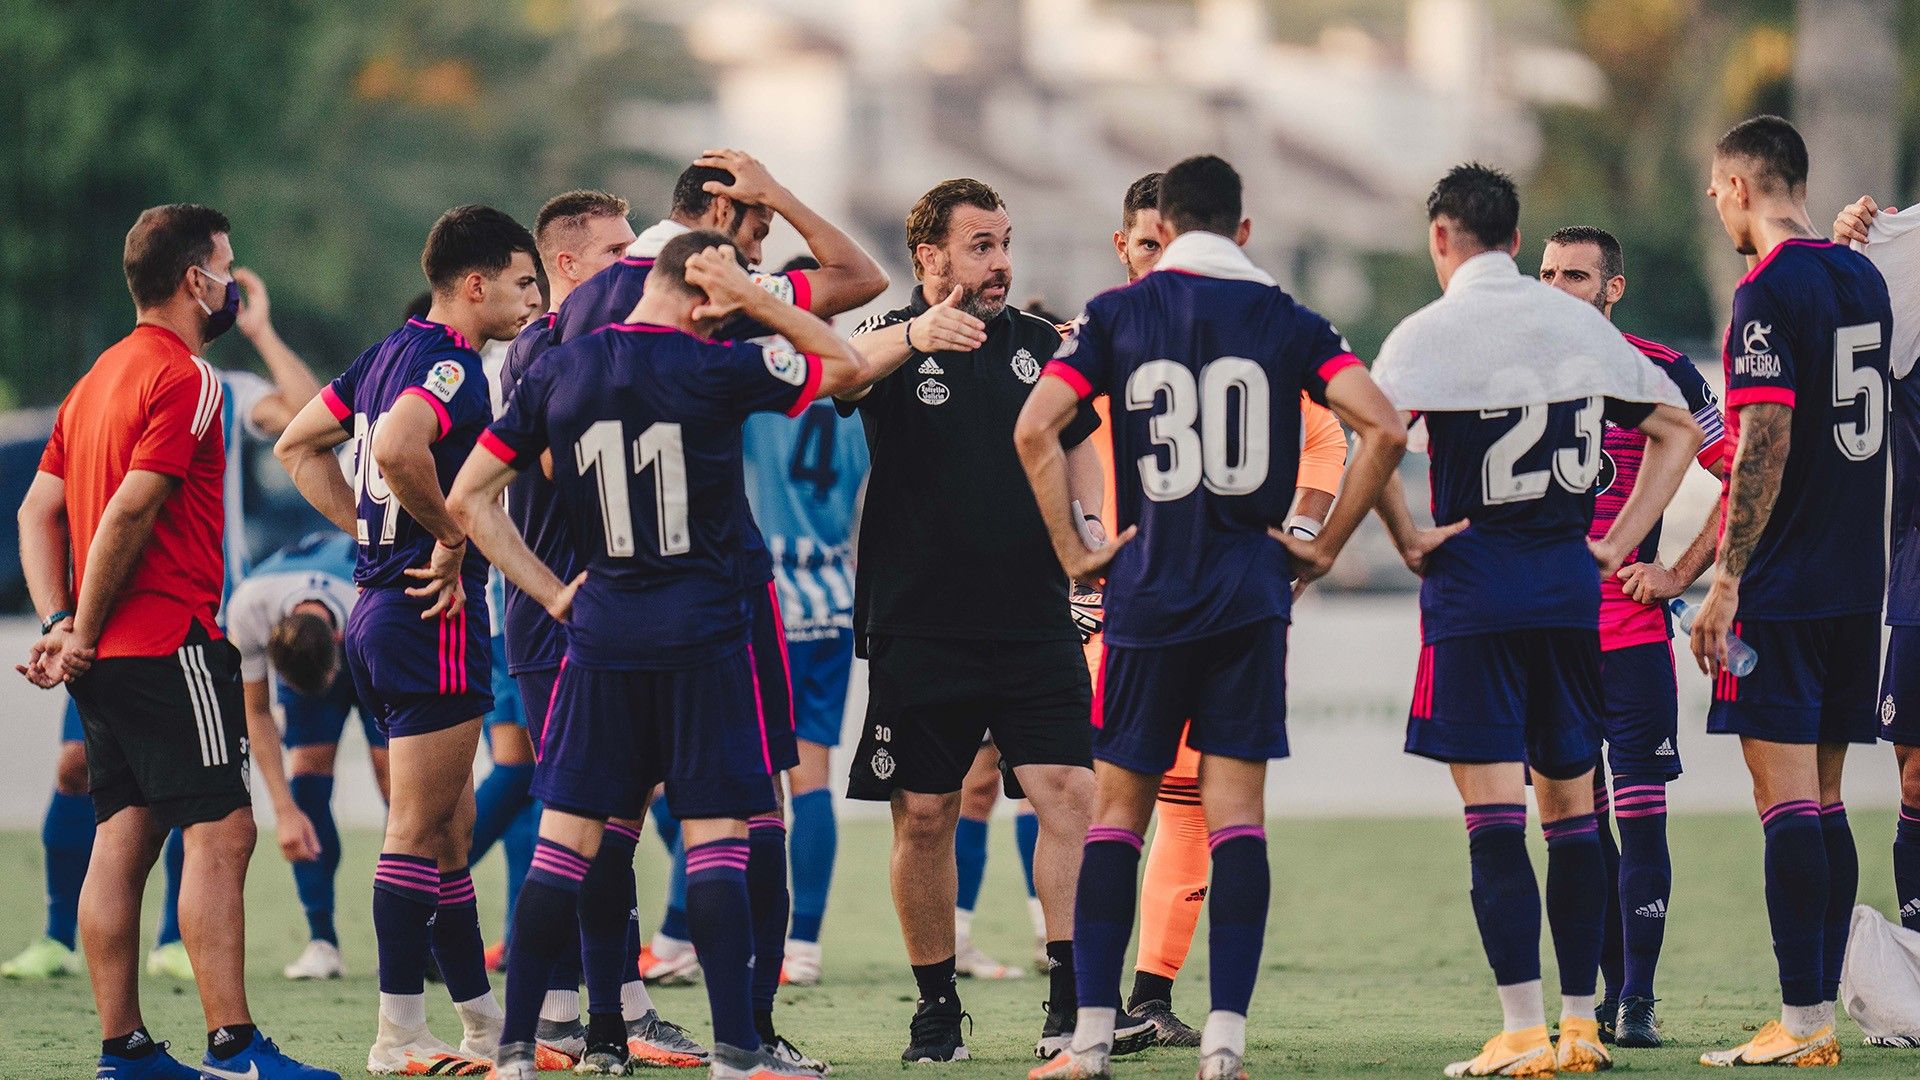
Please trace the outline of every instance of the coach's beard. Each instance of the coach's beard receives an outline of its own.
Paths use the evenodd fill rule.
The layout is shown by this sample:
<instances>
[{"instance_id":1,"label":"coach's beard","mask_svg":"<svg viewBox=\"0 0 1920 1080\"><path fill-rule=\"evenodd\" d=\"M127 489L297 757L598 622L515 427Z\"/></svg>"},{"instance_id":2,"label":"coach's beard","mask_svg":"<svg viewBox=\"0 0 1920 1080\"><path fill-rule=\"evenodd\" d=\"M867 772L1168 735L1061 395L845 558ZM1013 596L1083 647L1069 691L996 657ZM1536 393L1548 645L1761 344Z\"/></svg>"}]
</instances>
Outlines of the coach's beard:
<instances>
[{"instance_id":1,"label":"coach's beard","mask_svg":"<svg viewBox=\"0 0 1920 1080\"><path fill-rule=\"evenodd\" d=\"M975 287L965 291L959 304L959 309L983 322L991 321L1005 310L1010 289L1010 275L996 275L985 280ZM1003 290L997 297L984 296L986 290L996 286Z\"/></svg>"}]
</instances>

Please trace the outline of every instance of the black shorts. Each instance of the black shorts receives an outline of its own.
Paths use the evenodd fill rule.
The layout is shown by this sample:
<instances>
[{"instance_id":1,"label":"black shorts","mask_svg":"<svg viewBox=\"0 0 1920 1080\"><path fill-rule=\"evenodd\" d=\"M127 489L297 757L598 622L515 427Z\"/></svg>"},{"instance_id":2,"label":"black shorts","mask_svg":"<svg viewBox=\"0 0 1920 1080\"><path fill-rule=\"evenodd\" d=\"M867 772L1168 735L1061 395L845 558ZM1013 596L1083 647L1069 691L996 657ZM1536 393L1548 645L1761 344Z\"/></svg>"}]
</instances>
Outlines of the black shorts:
<instances>
[{"instance_id":1,"label":"black shorts","mask_svg":"<svg viewBox=\"0 0 1920 1080\"><path fill-rule=\"evenodd\" d=\"M98 823L128 807L146 807L157 827L168 829L217 820L251 804L246 727L237 650L225 640L214 641L196 623L178 650L161 657L120 657L98 660L87 674L69 685L82 720L92 798Z\"/></svg>"},{"instance_id":2,"label":"black shorts","mask_svg":"<svg viewBox=\"0 0 1920 1080\"><path fill-rule=\"evenodd\" d=\"M990 732L1008 770L1033 763L1092 767L1091 682L1078 641L987 641L875 636L868 641L869 702L860 742L850 764L849 798L886 801L895 789L941 795L960 791L986 731Z\"/></svg>"}]
</instances>

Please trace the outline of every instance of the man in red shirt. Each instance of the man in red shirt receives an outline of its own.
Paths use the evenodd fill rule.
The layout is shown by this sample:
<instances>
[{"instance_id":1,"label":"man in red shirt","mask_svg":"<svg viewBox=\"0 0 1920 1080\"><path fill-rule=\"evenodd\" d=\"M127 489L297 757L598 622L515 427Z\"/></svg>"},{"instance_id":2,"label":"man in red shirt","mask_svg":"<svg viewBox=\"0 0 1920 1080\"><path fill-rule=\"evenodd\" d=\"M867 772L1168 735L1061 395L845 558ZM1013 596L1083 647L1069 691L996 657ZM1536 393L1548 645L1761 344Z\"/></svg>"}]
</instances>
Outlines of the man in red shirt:
<instances>
[{"instance_id":1,"label":"man in red shirt","mask_svg":"<svg viewBox=\"0 0 1920 1080\"><path fill-rule=\"evenodd\" d=\"M101 1073L131 1080L185 1080L198 1076L284 1080L339 1078L288 1059L252 1025L244 988L244 878L255 839L237 655L216 624L222 581L224 443L221 382L197 351L232 324L239 305L227 219L214 209L180 203L144 211L127 236L123 263L139 320L132 333L103 353L62 404L39 471L20 510L21 560L44 633L18 671L43 689L66 682L81 713L98 831L79 913L103 1034ZM165 834L183 828L187 855L180 915L209 1030L207 1056L197 1071L172 1059L143 1027L136 983L141 895Z\"/></svg>"}]
</instances>

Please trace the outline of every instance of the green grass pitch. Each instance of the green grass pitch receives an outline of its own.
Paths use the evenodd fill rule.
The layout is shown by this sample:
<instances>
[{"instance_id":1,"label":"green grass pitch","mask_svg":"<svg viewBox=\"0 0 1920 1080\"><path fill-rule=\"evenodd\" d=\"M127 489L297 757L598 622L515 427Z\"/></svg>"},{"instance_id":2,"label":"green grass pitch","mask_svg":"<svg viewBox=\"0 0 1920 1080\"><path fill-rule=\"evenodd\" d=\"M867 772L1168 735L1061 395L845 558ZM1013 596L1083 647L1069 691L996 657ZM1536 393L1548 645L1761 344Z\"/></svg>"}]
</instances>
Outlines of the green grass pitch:
<instances>
[{"instance_id":1,"label":"green grass pitch","mask_svg":"<svg viewBox=\"0 0 1920 1080\"><path fill-rule=\"evenodd\" d=\"M1256 1076L1288 1074L1436 1077L1445 1062L1470 1056L1497 1025L1498 1013L1468 907L1466 838L1454 819L1280 821L1270 828L1274 889L1268 937L1249 1029L1249 1068ZM1750 815L1679 816L1672 823L1675 889L1659 988L1667 1049L1619 1053L1616 1068L1640 1074L1700 1076L1700 1051L1733 1043L1777 1008L1760 877L1760 829ZM836 1078L896 1076L913 998L885 879L887 827L882 821L843 824L837 882L826 926L826 981L818 988L781 991L779 1026L806 1050L834 1062ZM255 858L249 886L252 1005L259 1023L291 1053L360 1076L374 1025L374 966L368 896L376 836L349 833L338 915L350 977L325 984L284 982L278 973L305 936L289 873L266 836ZM89 1077L99 1043L85 977L37 984L0 983L0 1079ZM1029 1069L1046 983L1033 977L999 984L962 983L961 994L974 1019L971 1063L943 1067L952 1072L1011 1077ZM988 877L975 927L984 948L1011 962L1032 950L1010 827L997 821ZM39 930L42 889L37 835L0 833L0 948L11 952ZM198 1003L190 987L147 979L141 985L150 1028L185 1060L197 1060L204 1046ZM1863 864L1861 901L1888 908L1892 811L1856 811L1854 822ZM1863 1048L1855 1025L1842 1020L1843 1068L1850 1077L1920 1076L1920 1055ZM1191 1051L1156 1050L1115 1063L1122 1076L1192 1076ZM1176 1007L1195 1024L1206 1014L1204 921L1195 954L1176 991ZM701 988L657 991L662 1010L704 1038L708 1030ZM657 918L663 858L649 838L639 858L643 917ZM483 923L492 937L500 923L500 868L496 855L478 873ZM433 1021L442 1036L458 1034L444 995L429 987ZM1549 989L1555 986L1550 944L1542 942ZM1545 872L1535 828L1535 868Z\"/></svg>"}]
</instances>

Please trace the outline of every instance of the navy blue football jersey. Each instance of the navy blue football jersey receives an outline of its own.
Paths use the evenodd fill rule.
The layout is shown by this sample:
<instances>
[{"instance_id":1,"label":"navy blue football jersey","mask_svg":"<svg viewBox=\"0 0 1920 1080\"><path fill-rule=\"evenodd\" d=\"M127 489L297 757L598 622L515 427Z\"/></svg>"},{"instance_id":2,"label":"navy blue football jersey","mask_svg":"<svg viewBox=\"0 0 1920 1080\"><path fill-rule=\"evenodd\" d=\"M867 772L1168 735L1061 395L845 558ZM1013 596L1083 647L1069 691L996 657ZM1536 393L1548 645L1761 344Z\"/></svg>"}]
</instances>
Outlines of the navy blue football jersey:
<instances>
[{"instance_id":1,"label":"navy blue football jersey","mask_svg":"<svg viewBox=\"0 0 1920 1080\"><path fill-rule=\"evenodd\" d=\"M533 552L565 582L577 574L574 549L566 516L560 511L555 488L539 466L522 469L508 486L506 512ZM556 668L565 652L564 628L539 605L510 582L503 583L502 623L509 674ZM550 313L532 321L511 343L500 376L503 397L510 401L515 386L538 359L559 342L555 332L556 315Z\"/></svg>"},{"instance_id":2,"label":"navy blue football jersey","mask_svg":"<svg viewBox=\"0 0 1920 1080\"><path fill-rule=\"evenodd\" d=\"M401 396L415 395L432 407L439 419L439 436L431 448L441 489L444 495L492 415L488 384L480 356L459 332L440 324L409 318L404 325L360 355L347 370L322 390L322 398L336 419L353 437L353 485L356 493L358 555L353 580L364 588L419 585L403 571L427 566L436 540L405 511L389 488L371 454L374 433ZM469 545L462 570L470 593L483 588L487 564L476 548Z\"/></svg>"},{"instance_id":3,"label":"navy blue football jersey","mask_svg":"<svg viewBox=\"0 0 1920 1080\"><path fill-rule=\"evenodd\" d=\"M571 292L555 314L555 333L559 342L566 342L628 319L644 293L645 281L655 261L652 257L626 256L597 273ZM754 280L775 297L809 311L812 297L810 283L805 270L773 274L753 272ZM764 326L726 326L724 337L744 339L765 335Z\"/></svg>"},{"instance_id":4,"label":"navy blue football jersey","mask_svg":"<svg viewBox=\"0 0 1920 1080\"><path fill-rule=\"evenodd\" d=\"M1650 414L1653 406L1596 398L1502 409L1421 414L1427 433L1434 522L1443 525L1467 519L1472 525L1433 551L1421 589L1423 640L1429 644L1454 637L1537 628L1596 629L1600 602L1599 572L1587 543L1601 471L1606 422L1634 428Z\"/></svg>"},{"instance_id":5,"label":"navy blue football jersey","mask_svg":"<svg viewBox=\"0 0 1920 1080\"><path fill-rule=\"evenodd\" d=\"M1139 536L1116 555L1106 585L1106 641L1124 647L1157 646L1202 638L1267 618L1291 616L1291 564L1285 549L1266 530L1282 525L1295 495L1303 389L1323 404L1326 382L1340 369L1359 363L1332 325L1274 285L1163 270L1095 298L1073 326L1047 369L1086 397L1108 395L1111 405L1117 528L1139 525Z\"/></svg>"},{"instance_id":6,"label":"navy blue football jersey","mask_svg":"<svg viewBox=\"0 0 1920 1080\"><path fill-rule=\"evenodd\" d=\"M1892 423L1893 427L1892 461L1894 481L1892 507L1892 561L1888 583L1886 621L1895 626L1920 626L1920 375L1915 375L1913 357L1902 361L1907 373L1897 376L1893 383Z\"/></svg>"},{"instance_id":7,"label":"navy blue football jersey","mask_svg":"<svg viewBox=\"0 0 1920 1080\"><path fill-rule=\"evenodd\" d=\"M482 437L482 446L523 470L537 469L540 453L553 449L555 490L574 543L573 567L588 571L566 631L568 659L588 667L608 669L665 669L703 662L746 640L750 613L739 576L738 551L753 526L746 499L742 455L742 424L751 413L781 411L795 416L815 398L822 372L819 359L784 347L707 341L660 326L618 324L547 351L519 380L505 413Z\"/></svg>"},{"instance_id":8,"label":"navy blue football jersey","mask_svg":"<svg viewBox=\"0 0 1920 1080\"><path fill-rule=\"evenodd\" d=\"M1883 523L1887 462L1889 344L1893 335L1888 288L1878 269L1862 254L1824 241L1794 239L1780 244L1748 274L1737 289L1724 351L1730 431L1738 441L1740 407L1757 403L1779 403L1792 408L1791 443L1777 499L1741 582L1740 615L1752 619L1805 619L1880 611L1885 568Z\"/></svg>"}]
</instances>

